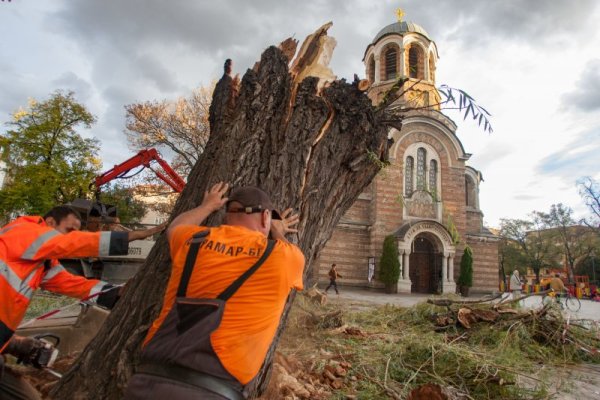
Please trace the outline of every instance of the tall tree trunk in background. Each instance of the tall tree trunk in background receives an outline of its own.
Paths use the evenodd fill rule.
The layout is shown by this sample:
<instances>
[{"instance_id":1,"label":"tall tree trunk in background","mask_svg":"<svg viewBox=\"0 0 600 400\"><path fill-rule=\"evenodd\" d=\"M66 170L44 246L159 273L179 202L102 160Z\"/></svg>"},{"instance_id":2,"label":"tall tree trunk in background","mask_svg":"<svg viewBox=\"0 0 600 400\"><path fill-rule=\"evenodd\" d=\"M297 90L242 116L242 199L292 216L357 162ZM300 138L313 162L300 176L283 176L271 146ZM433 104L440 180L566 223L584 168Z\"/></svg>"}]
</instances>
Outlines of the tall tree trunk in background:
<instances>
[{"instance_id":1,"label":"tall tree trunk in background","mask_svg":"<svg viewBox=\"0 0 600 400\"><path fill-rule=\"evenodd\" d=\"M240 84L226 73L216 87L211 108L211 134L205 150L190 175L188 183L176 205L172 217L198 205L206 189L218 181L227 181L235 186L258 185L268 193L279 208L294 207L300 214L299 233L291 240L298 244L306 258L305 281L315 259L329 238L341 217L375 176L387 158L387 131L367 96L358 89L358 82L351 84L336 80L318 91L319 78L308 77L300 81L308 69L317 64L323 49L331 38L325 36L329 25L317 31L303 47L290 73L288 66L291 52L289 40L282 44L283 48L269 47L263 54L259 64L246 72ZM130 282L124 295L98 334L55 388L51 396L56 399L116 399L120 397L137 361L141 343L151 322L159 312L170 269L169 250L165 236L161 235L142 269ZM274 343L271 347L270 358L285 324L285 319L294 297L293 293L289 299ZM222 215L212 215L208 224L218 224ZM266 368L262 367L259 381L265 382Z\"/></svg>"}]
</instances>

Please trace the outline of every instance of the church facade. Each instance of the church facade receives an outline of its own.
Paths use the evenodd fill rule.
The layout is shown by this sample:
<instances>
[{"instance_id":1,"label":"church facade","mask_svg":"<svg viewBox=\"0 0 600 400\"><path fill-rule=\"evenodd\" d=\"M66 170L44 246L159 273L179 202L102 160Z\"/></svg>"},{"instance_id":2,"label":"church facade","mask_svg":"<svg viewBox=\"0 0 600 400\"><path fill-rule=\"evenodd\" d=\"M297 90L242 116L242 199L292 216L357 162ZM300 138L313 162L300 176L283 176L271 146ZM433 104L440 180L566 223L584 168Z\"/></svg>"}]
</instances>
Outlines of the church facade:
<instances>
[{"instance_id":1,"label":"church facade","mask_svg":"<svg viewBox=\"0 0 600 400\"><path fill-rule=\"evenodd\" d=\"M331 264L335 262L342 277L337 281L342 285L379 289L385 287L379 280L379 263L385 236L394 235L397 244L401 269L398 293L455 293L460 261L466 245L473 251L473 285L471 292L490 292L498 289L498 238L483 226L483 214L480 208L478 194L483 174L467 164L471 154L466 152L456 132L457 125L439 109L440 95L436 88L435 74L438 57L436 44L422 27L410 22L397 22L382 29L368 46L364 55L367 76L372 84L367 94L377 105L400 76L408 79L403 88L406 92L392 105L403 112L401 130L392 128L388 135L394 142L389 151L389 164L364 191L340 221L318 260L312 280L324 283L328 281L327 273Z\"/></svg>"}]
</instances>

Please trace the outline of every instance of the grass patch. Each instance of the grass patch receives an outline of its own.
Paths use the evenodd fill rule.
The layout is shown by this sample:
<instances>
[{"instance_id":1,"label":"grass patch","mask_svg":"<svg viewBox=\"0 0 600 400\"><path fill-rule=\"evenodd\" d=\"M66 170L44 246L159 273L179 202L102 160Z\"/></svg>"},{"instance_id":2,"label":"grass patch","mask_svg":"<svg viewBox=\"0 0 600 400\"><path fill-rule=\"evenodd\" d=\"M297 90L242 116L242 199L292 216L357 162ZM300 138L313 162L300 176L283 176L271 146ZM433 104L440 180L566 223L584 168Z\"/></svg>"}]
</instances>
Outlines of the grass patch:
<instances>
[{"instance_id":1,"label":"grass patch","mask_svg":"<svg viewBox=\"0 0 600 400\"><path fill-rule=\"evenodd\" d=\"M79 300L70 297L59 295L44 291L37 291L34 295L28 308L24 320L26 321L30 319L38 317L50 311L67 305L77 303Z\"/></svg>"},{"instance_id":2,"label":"grass patch","mask_svg":"<svg viewBox=\"0 0 600 400\"><path fill-rule=\"evenodd\" d=\"M478 322L469 331L459 326L451 326L443 332L435 332L434 317L448 312L447 308L424 303L410 308L391 306L373 306L364 311L354 311L344 307L328 306L323 307L313 306L299 295L293 309L279 349L282 353L301 359L309 370L319 376L329 359L349 362L352 366L346 379L342 388L336 391L328 398L341 399L349 395L359 399L406 398L412 389L427 383L434 383L444 387L452 387L468 399L544 399L549 397L553 378L544 372L547 366L562 366L583 362L600 363L600 355L586 352L579 343L559 340L566 323L559 315L551 314L538 320L534 318L519 319L511 317L491 323ZM345 325L360 329L365 335L348 335L339 330L323 329L316 326L306 327L304 317L308 308L317 313L330 313L341 309ZM567 328L573 337L594 341L593 337L599 338L597 331L576 331L581 328L572 325Z\"/></svg>"}]
</instances>

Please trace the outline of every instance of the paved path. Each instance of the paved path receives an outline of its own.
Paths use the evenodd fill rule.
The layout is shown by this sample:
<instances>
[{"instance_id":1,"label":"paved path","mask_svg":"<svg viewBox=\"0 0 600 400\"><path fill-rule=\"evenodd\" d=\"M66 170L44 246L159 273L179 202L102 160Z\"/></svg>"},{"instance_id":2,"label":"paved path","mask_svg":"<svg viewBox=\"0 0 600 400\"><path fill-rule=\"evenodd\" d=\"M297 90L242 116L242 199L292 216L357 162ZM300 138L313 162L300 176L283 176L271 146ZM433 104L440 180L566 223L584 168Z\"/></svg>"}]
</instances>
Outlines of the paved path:
<instances>
[{"instance_id":1,"label":"paved path","mask_svg":"<svg viewBox=\"0 0 600 400\"><path fill-rule=\"evenodd\" d=\"M338 302L359 307L367 303L383 305L388 304L407 307L423 302L430 298L435 298L440 296L420 294L386 294L381 292L352 288L340 288L340 294L338 295L331 291L328 294L328 300L333 304ZM581 309L576 313L567 312L574 318L579 319L588 319L600 321L600 302L581 299ZM524 300L524 307L535 308L541 306L541 296L533 296ZM475 296L471 299L475 299L481 296Z\"/></svg>"}]
</instances>

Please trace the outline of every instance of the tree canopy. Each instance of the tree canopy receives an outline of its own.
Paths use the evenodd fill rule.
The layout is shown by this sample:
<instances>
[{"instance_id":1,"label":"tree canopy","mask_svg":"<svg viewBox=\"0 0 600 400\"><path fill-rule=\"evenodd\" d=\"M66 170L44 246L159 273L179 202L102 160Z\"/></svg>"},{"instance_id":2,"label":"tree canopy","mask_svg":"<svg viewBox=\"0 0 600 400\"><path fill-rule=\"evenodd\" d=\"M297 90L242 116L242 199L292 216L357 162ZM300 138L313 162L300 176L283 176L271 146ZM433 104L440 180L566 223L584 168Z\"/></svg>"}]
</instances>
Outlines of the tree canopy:
<instances>
[{"instance_id":1,"label":"tree canopy","mask_svg":"<svg viewBox=\"0 0 600 400\"><path fill-rule=\"evenodd\" d=\"M590 177L584 177L577 182L579 192L592 215L590 217L583 220L586 225L595 231L598 236L600 236L600 183Z\"/></svg>"},{"instance_id":2,"label":"tree canopy","mask_svg":"<svg viewBox=\"0 0 600 400\"><path fill-rule=\"evenodd\" d=\"M126 133L131 149L140 150L148 148L155 148L166 153L174 155L171 161L174 169L183 177L187 177L203 151L208 140L210 129L208 119L211 96L214 85L210 87L200 87L192 92L189 97L182 97L173 102L165 100L130 104L126 106Z\"/></svg>"},{"instance_id":3,"label":"tree canopy","mask_svg":"<svg viewBox=\"0 0 600 400\"><path fill-rule=\"evenodd\" d=\"M500 250L500 259L502 267L506 273L516 269L525 274L527 267L532 267L539 282L541 268L561 268L566 267L569 280L573 283L575 271L578 264L586 260L598 246L598 239L589 227L577 223L572 216L572 209L560 203L553 204L548 212L533 211L527 219L502 219L500 234L502 240Z\"/></svg>"},{"instance_id":4,"label":"tree canopy","mask_svg":"<svg viewBox=\"0 0 600 400\"><path fill-rule=\"evenodd\" d=\"M529 215L529 219L501 219L500 235L503 239L500 250L501 257L504 256L503 265L505 269L505 273L515 269L525 273L527 267L531 267L536 275L536 279L539 279L540 270L545 267L553 266L553 262L556 254L556 247L544 223L543 213L535 211Z\"/></svg>"},{"instance_id":5,"label":"tree canopy","mask_svg":"<svg viewBox=\"0 0 600 400\"><path fill-rule=\"evenodd\" d=\"M16 111L8 125L9 129L1 134L0 138L7 175L4 188L0 191L0 212L6 215L17 213L38 214L43 213L55 205L66 203L78 197L84 197L90 192L89 185L101 167L101 162L98 157L99 141L94 138L84 138L78 131L83 128L90 128L96 119L83 105L76 101L73 92L56 91L45 101L30 100L27 108Z\"/></svg>"},{"instance_id":6,"label":"tree canopy","mask_svg":"<svg viewBox=\"0 0 600 400\"><path fill-rule=\"evenodd\" d=\"M544 213L543 215L546 225L550 230L553 240L562 250L561 252L567 267L569 281L574 282L574 272L576 264L589 256L594 248L595 243L594 238L589 228L582 225L578 225L572 216L573 212L571 208L560 203L552 205L549 213Z\"/></svg>"},{"instance_id":7,"label":"tree canopy","mask_svg":"<svg viewBox=\"0 0 600 400\"><path fill-rule=\"evenodd\" d=\"M118 183L102 190L100 200L104 203L116 206L118 211L118 216L121 223L126 224L132 224L139 223L149 210L150 208L146 203L135 196L135 189L119 184Z\"/></svg>"}]
</instances>

